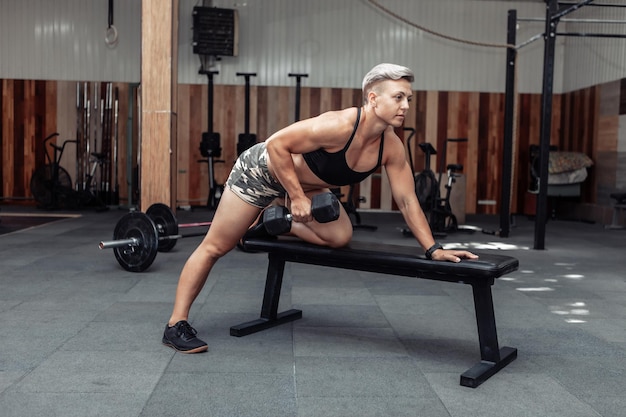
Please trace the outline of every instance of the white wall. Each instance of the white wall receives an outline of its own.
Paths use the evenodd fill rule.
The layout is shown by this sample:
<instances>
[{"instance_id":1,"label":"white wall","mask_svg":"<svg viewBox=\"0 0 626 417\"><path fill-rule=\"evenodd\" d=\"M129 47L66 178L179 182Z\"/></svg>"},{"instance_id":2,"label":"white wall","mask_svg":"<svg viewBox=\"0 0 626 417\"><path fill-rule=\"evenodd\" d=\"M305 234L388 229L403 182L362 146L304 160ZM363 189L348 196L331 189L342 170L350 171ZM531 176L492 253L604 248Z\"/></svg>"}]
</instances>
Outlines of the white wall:
<instances>
[{"instance_id":1,"label":"white wall","mask_svg":"<svg viewBox=\"0 0 626 417\"><path fill-rule=\"evenodd\" d=\"M240 52L238 57L224 57L215 67L220 73L216 82L230 84L241 83L243 79L235 77L236 72L257 72L258 78L253 82L265 85L293 85L294 81L286 75L291 72L309 73L306 86L349 87L358 88L365 72L379 62L394 62L411 67L417 74L414 88L419 90L504 91L506 49L470 45L444 39L422 31L385 13L366 0L214 0L213 5L226 8L237 8L240 16ZM379 3L414 24L448 35L476 42L506 44L507 11L517 5L522 13L536 14L543 13L542 3L532 2L449 0L387 0ZM191 52L191 11L197 2L193 0L181 0L180 62L197 64L178 68L182 83L201 83L205 80L197 74L199 60ZM519 91L541 91L541 61L543 50L541 40L521 51ZM530 33L525 28L520 31L520 41L537 32ZM561 85L558 75L556 84Z\"/></svg>"},{"instance_id":2,"label":"white wall","mask_svg":"<svg viewBox=\"0 0 626 417\"><path fill-rule=\"evenodd\" d=\"M565 37L565 49L563 79L563 88L565 92L624 78L626 78L626 39L582 37ZM577 22L563 23L559 24L559 32L618 34L626 35L626 8L590 7L580 9L568 15L565 19L579 19L611 21L619 21L623 23L583 23Z\"/></svg>"},{"instance_id":3,"label":"white wall","mask_svg":"<svg viewBox=\"0 0 626 417\"><path fill-rule=\"evenodd\" d=\"M214 79L217 84L243 84L243 78L235 76L235 72L258 72L253 84L292 86L296 82L286 75L290 72L310 73L302 85L358 88L363 74L376 63L386 61L407 65L417 73L414 89L504 92L505 49L480 47L445 40L419 30L379 10L366 0L213 0L213 6L238 9L240 17L239 57L224 57L215 67L221 73ZM110 49L103 40L107 26L108 0L0 0L0 78L139 82L141 46L141 0L116 0L114 21L119 33L119 45ZM544 17L545 9L544 1L463 0L378 0L384 6L413 23L452 36L483 43L505 43L507 11L515 7L520 17ZM625 77L625 40L560 38L557 53L554 91L561 92ZM192 53L191 9L201 0L180 0L179 81L183 83L205 83L207 78L198 74L199 58ZM536 93L541 91L543 41L539 40L520 50L518 64L518 91ZM543 31L543 23L520 23L517 44ZM589 7L586 14L610 13L609 18L615 14Z\"/></svg>"},{"instance_id":4,"label":"white wall","mask_svg":"<svg viewBox=\"0 0 626 417\"><path fill-rule=\"evenodd\" d=\"M109 48L104 40L108 24L108 0L0 0L0 79L32 79L135 82L139 80L141 36L140 30L141 0L115 1L114 25L118 30L119 43L116 48Z\"/></svg>"}]
</instances>

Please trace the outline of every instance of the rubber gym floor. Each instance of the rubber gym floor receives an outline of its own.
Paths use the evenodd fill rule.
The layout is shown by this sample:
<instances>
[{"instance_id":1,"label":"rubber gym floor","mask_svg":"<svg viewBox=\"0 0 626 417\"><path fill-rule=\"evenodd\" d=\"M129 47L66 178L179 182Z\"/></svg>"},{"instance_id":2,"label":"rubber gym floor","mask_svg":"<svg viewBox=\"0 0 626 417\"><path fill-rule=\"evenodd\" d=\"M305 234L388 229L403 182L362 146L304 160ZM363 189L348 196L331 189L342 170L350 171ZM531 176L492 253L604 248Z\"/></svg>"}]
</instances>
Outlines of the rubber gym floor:
<instances>
[{"instance_id":1,"label":"rubber gym floor","mask_svg":"<svg viewBox=\"0 0 626 417\"><path fill-rule=\"evenodd\" d=\"M520 259L520 269L497 281L493 289L500 346L517 347L519 358L474 390L459 385L460 374L478 362L479 351L470 286L293 264L287 266L280 310L293 306L304 310L301 320L242 338L230 337L229 326L259 317L267 262L266 254L232 251L218 263L192 309L190 320L210 346L207 353L186 356L161 345L162 331L171 311L178 274L200 237L181 239L171 253L159 253L151 267L143 273L130 273L120 268L111 250L99 250L98 241L111 239L116 222L126 212L115 208L103 213L82 212L77 216L0 235L0 323L0 413L3 417L202 416L326 417L337 416L451 416L616 417L625 415L626 347L626 230L606 230L602 225L549 219L546 225L546 250L534 250L534 221L519 215L508 239L481 233L453 233L439 240L447 247L466 247L479 253L496 251ZM363 223L379 226L376 231L356 229L354 239L417 246L413 239L402 236L403 219L397 214L363 212ZM179 222L209 221L212 213L204 209L178 212ZM468 216L467 223L493 229L498 225L496 216ZM0 215L25 212L28 208L3 205Z\"/></svg>"}]
</instances>

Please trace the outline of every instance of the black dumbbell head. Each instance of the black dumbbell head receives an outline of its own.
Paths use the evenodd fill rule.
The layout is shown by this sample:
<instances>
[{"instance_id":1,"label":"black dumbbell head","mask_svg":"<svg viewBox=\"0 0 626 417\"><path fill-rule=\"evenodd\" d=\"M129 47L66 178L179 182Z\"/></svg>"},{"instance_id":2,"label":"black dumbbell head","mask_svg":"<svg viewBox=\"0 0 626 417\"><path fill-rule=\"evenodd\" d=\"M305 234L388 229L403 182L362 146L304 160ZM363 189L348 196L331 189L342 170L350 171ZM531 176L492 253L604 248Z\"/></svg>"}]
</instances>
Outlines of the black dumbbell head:
<instances>
[{"instance_id":1,"label":"black dumbbell head","mask_svg":"<svg viewBox=\"0 0 626 417\"><path fill-rule=\"evenodd\" d=\"M284 206L272 206L265 209L263 216L263 224L268 234L274 236L287 233L291 230L291 216Z\"/></svg>"},{"instance_id":2,"label":"black dumbbell head","mask_svg":"<svg viewBox=\"0 0 626 417\"><path fill-rule=\"evenodd\" d=\"M335 193L328 193L318 194L313 197L312 202L312 214L315 220L321 223L326 223L334 221L339 218L340 210L340 204Z\"/></svg>"}]
</instances>

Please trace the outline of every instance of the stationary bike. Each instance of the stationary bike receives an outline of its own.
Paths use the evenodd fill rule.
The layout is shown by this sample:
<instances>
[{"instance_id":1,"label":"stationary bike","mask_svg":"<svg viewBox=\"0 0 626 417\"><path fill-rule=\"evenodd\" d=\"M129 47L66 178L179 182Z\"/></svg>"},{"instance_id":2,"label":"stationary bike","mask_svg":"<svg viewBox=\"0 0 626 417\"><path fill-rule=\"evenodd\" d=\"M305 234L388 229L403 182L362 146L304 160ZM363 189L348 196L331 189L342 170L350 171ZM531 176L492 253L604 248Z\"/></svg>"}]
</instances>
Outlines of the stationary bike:
<instances>
[{"instance_id":1,"label":"stationary bike","mask_svg":"<svg viewBox=\"0 0 626 417\"><path fill-rule=\"evenodd\" d=\"M429 218L429 222L434 234L443 234L461 231L471 233L478 231L482 231L488 233L479 227L468 225L459 225L456 217L452 211L450 200L450 196L453 185L456 181L456 178L460 177L463 170L463 165L459 164L446 164L447 176L447 181L445 185L446 192L443 198L438 198L434 209ZM468 138L448 138L444 145L444 156L447 155L447 146L448 142L456 143L467 142ZM440 173L438 183L441 183L442 173Z\"/></svg>"},{"instance_id":2,"label":"stationary bike","mask_svg":"<svg viewBox=\"0 0 626 417\"><path fill-rule=\"evenodd\" d=\"M446 233L458 231L459 227L456 216L453 214L450 202L450 196L453 185L463 169L463 165L457 164L450 164L446 166L447 172L447 181L445 185L446 192L444 198L437 198L434 208L430 214L429 221L430 226L433 233Z\"/></svg>"},{"instance_id":3,"label":"stationary bike","mask_svg":"<svg viewBox=\"0 0 626 417\"><path fill-rule=\"evenodd\" d=\"M440 197L439 182L435 174L430 167L431 156L437 154L436 149L428 142L417 144L425 155L425 168L417 174L413 162L412 147L411 140L415 133L415 129L406 127L403 130L411 132L407 138L407 149L410 167L413 174L415 186L415 192L423 212L430 224L430 219L436 208ZM400 229L403 235L410 238L414 235L409 228L405 227Z\"/></svg>"},{"instance_id":4,"label":"stationary bike","mask_svg":"<svg viewBox=\"0 0 626 417\"><path fill-rule=\"evenodd\" d=\"M76 143L76 140L66 140L60 147L54 143L49 144L53 149L53 157L50 156L46 146L47 142L60 134L55 132L44 139L45 164L34 171L30 181L30 189L33 196L40 208L47 209L72 208L75 204L75 193L72 187L72 183L70 175L64 168L59 165L65 148L68 143Z\"/></svg>"},{"instance_id":5,"label":"stationary bike","mask_svg":"<svg viewBox=\"0 0 626 417\"><path fill-rule=\"evenodd\" d=\"M463 165L457 164L449 164L446 166L447 174L447 180L445 186L446 191L444 197L441 196L440 187L442 176L440 172L438 179L430 168L430 157L438 153L430 143L422 143L418 145L425 154L426 159L425 164L425 169L416 175L412 163L411 147L410 140L413 135L412 132L407 141L409 156L415 180L415 188L417 196L423 211L429 223L432 232L435 237L444 237L449 233L461 230L472 232L479 229L472 226L459 226L457 219L452 210L450 202L450 197L453 185L456 181L463 169ZM447 155L447 142L467 142L466 138L459 139L447 139L443 154ZM413 236L412 232L407 228L403 228L402 233L406 236ZM410 128L404 129L414 131Z\"/></svg>"},{"instance_id":6,"label":"stationary bike","mask_svg":"<svg viewBox=\"0 0 626 417\"><path fill-rule=\"evenodd\" d=\"M413 160L411 140L415 133L415 129L405 127L404 130L411 132L407 139L407 150L409 158L409 163L413 174L415 185L415 191L422 209L428 218L431 211L435 208L436 202L439 197L439 184L435 174L430 167L431 156L438 153L430 143L420 143L418 145L425 155L425 167L420 173L416 173Z\"/></svg>"}]
</instances>

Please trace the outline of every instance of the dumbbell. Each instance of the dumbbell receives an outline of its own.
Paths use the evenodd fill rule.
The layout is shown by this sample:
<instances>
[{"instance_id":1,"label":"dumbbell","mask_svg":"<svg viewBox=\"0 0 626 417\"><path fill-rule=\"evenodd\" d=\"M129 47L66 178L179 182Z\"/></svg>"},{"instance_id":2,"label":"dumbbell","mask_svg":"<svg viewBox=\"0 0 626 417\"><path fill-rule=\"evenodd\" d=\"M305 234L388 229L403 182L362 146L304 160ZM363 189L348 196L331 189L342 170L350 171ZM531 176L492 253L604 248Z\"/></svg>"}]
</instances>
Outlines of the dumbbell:
<instances>
[{"instance_id":1,"label":"dumbbell","mask_svg":"<svg viewBox=\"0 0 626 417\"><path fill-rule=\"evenodd\" d=\"M311 211L314 219L320 223L326 223L334 221L338 219L340 212L340 204L335 194L330 192L315 195L312 199ZM291 228L292 216L284 206L273 206L268 208L264 211L262 223L267 233L274 236L289 232Z\"/></svg>"}]
</instances>

